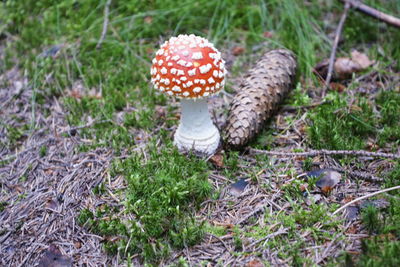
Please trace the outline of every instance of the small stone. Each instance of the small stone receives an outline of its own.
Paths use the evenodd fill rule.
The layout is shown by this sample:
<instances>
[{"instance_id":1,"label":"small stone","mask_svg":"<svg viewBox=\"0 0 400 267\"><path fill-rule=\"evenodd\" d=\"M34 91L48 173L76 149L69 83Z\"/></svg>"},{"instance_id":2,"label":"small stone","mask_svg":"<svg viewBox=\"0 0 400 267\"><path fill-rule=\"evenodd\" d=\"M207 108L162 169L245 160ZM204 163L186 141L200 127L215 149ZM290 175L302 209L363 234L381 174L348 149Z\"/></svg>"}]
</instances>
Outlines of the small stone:
<instances>
[{"instance_id":1,"label":"small stone","mask_svg":"<svg viewBox=\"0 0 400 267\"><path fill-rule=\"evenodd\" d=\"M326 195L330 193L336 185L340 182L341 178L341 174L335 171L328 169L321 169L319 170L311 171L307 173L308 178L309 177L320 177L320 179L316 182L316 186L319 187L322 192Z\"/></svg>"},{"instance_id":2,"label":"small stone","mask_svg":"<svg viewBox=\"0 0 400 267\"><path fill-rule=\"evenodd\" d=\"M230 194L235 195L233 196L238 196L242 193L243 193L246 187L249 183L247 182L245 178L243 178L234 183L230 186L230 191L229 189Z\"/></svg>"}]
</instances>

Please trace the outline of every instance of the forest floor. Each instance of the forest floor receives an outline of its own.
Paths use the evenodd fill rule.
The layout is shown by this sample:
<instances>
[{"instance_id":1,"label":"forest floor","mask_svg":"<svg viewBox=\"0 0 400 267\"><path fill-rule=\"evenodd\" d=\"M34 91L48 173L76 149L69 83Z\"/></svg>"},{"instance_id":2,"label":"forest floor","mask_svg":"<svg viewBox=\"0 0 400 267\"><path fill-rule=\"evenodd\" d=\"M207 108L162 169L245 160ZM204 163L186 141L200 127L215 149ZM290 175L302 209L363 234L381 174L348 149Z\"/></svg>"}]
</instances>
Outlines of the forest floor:
<instances>
[{"instance_id":1,"label":"forest floor","mask_svg":"<svg viewBox=\"0 0 400 267\"><path fill-rule=\"evenodd\" d=\"M400 31L355 10L350 10L341 35L337 56L349 60L357 49L370 64L357 72L344 70L344 78L336 72L326 96L322 96L323 83L314 70L318 63L329 57L336 28L343 10L341 1L256 1L181 1L177 6L175 1L86 1L82 3L66 0L53 5L44 0L32 1L4 1L0 3L0 256L0 266L117 266L149 264L167 266L310 266L317 265L398 266L400 247L400 190L381 193L344 206L357 198L400 185L400 46ZM288 48L296 54L299 66L296 85L266 126L264 131L242 151L220 150L211 159L179 154L172 144L173 134L179 122L179 101L160 94L150 87L150 62L160 43L179 33L194 33L210 39L221 52L228 68L227 85L221 94L210 99L214 122L220 129L224 128L231 99L245 74L264 52L277 48ZM365 1L369 5L391 14L400 14L400 3ZM293 155L289 153L323 149L351 151L345 155ZM281 155L269 155L266 151L281 151ZM105 19L107 28L102 35Z\"/></svg>"}]
</instances>

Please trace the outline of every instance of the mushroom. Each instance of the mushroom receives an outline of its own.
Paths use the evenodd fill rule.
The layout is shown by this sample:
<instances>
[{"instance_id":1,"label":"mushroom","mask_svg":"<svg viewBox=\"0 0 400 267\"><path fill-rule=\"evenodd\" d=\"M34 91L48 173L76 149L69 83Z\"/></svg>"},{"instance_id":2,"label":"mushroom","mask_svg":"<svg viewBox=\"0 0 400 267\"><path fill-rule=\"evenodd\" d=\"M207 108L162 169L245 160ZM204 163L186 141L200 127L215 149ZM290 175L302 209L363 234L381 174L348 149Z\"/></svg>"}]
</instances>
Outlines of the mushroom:
<instances>
[{"instance_id":1,"label":"mushroom","mask_svg":"<svg viewBox=\"0 0 400 267\"><path fill-rule=\"evenodd\" d=\"M219 132L212 121L208 109L206 97L217 94L224 86L225 82L224 78L226 73L224 60L221 57L221 53L207 40L201 37L192 35L181 35L171 38L163 44L161 46L152 62L151 73L151 81L155 89L170 96L175 96L181 99L181 118L180 123L174 137L174 143L180 151L187 151L192 150L200 154L207 155L213 154L219 146L220 136Z\"/></svg>"}]
</instances>

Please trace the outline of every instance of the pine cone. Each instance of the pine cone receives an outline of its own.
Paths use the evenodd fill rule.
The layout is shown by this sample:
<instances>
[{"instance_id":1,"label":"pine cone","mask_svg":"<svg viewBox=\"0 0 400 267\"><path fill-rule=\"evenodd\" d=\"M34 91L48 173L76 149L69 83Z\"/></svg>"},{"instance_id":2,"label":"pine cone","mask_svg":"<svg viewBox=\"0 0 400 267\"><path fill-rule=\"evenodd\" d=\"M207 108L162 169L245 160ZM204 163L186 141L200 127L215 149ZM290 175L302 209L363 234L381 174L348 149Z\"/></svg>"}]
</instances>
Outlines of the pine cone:
<instances>
[{"instance_id":1,"label":"pine cone","mask_svg":"<svg viewBox=\"0 0 400 267\"><path fill-rule=\"evenodd\" d=\"M233 99L228 115L227 123L224 134L225 143L229 148L238 149L245 145L260 132L263 127L266 120L271 117L278 105L293 86L297 66L295 57L291 51L281 49L279 50L273 50L264 54L260 61L258 61L255 67L250 70L241 83L240 89Z\"/></svg>"}]
</instances>

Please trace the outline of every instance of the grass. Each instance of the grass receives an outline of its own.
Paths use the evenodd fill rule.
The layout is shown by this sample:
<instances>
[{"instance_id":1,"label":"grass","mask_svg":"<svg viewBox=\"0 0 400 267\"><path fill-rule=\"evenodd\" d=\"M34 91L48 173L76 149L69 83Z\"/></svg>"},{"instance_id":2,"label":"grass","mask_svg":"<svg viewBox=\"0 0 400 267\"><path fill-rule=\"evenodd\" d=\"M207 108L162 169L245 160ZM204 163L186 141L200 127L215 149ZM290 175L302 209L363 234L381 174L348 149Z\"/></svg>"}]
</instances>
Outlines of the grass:
<instances>
[{"instance_id":1,"label":"grass","mask_svg":"<svg viewBox=\"0 0 400 267\"><path fill-rule=\"evenodd\" d=\"M400 124L398 118L400 115L400 95L394 91L382 91L377 97L374 103L369 102L362 96L358 96L355 102L349 106L349 101L347 96L342 94L333 93L326 98L332 102L320 106L309 114L310 121L310 125L308 129L309 142L314 148L319 149L324 148L336 150L342 150L349 149L351 150L366 149L368 136L376 139L379 146L394 142L398 144L400 136L399 130ZM372 111L372 107L375 103L379 109L378 113Z\"/></svg>"},{"instance_id":2,"label":"grass","mask_svg":"<svg viewBox=\"0 0 400 267\"><path fill-rule=\"evenodd\" d=\"M28 76L29 87L33 88L31 121L17 128L12 125L0 125L7 130L6 146L17 147L24 136L35 128L34 122L38 112L51 112L44 110L45 103L57 98L65 110L68 123L74 126L85 125L91 119L102 122L78 131L81 137L92 140L91 144L82 145L79 151L91 151L98 147L111 148L117 157L122 151L128 151L128 158L114 161L110 173L111 177L123 176L128 186L126 190L116 193L121 199L122 217L132 214L140 223L115 217L120 211L108 206L100 207L96 210L83 209L77 221L92 231L106 237L119 236L106 242L105 247L110 252L120 252L125 256L139 253L145 262L156 263L167 256L172 249L180 248L197 243L205 231L223 236L224 231L196 220L193 215L200 202L214 195L206 174L214 168L201 159L189 156L190 168L186 165L188 160L185 156L179 155L171 145L169 129L177 124L177 108L175 102L149 87L149 66L155 51L162 40L181 33L193 33L209 39L227 55L232 44L239 44L245 48L245 54L238 57L231 75L236 76L250 60L249 54L259 54L269 49L284 47L293 50L298 57L300 80L286 104L296 106L310 105L311 100L309 89L319 85L312 74L312 67L322 59L328 57L330 50L329 33L333 32L342 8L338 1L245 0L198 1L192 0L112 1L107 35L100 50L95 48L101 34L105 1L46 0L6 1L0 3L0 38L11 37L4 47L4 60L0 60L0 74L17 65ZM351 106L347 93L329 93L329 102L307 112L307 140L310 147L317 149L365 149L372 137L380 147L391 146L394 152L398 148L400 137L400 98L394 84L371 101L358 94ZM315 204L305 208L303 192L299 189L303 181L296 180L282 187L288 201L292 206L289 214L265 214L265 220L288 227L289 235L268 241L264 247L282 247L280 258L290 258L293 265L311 264L310 260L302 256L301 250L307 246L298 232L311 231L319 244L323 244L326 233L315 226L319 221L331 230L336 229L324 212L328 207ZM367 52L370 57L386 64L400 57L400 32L355 11L351 11L343 33L345 41L338 52L339 56L346 56L353 47ZM266 168L267 156L257 156L254 168L244 168L238 152L227 151L225 155L225 166L220 173L233 180L243 172L257 182L257 174ZM374 266L398 248L398 241L379 237L366 241L359 263ZM393 233L399 211L395 208L399 203L391 201L389 220L382 226L376 226L376 216L382 216L381 211L365 210L364 223L372 230L385 235ZM241 236L261 238L273 230L255 226L245 231L240 228L235 229L235 243L239 253L242 246ZM274 140L273 131L269 129L263 132L252 145L270 149ZM400 14L400 5L396 1L381 3L372 0L365 2L393 14ZM135 151L141 131L152 138L145 150L150 156L146 158ZM385 186L399 184L397 166ZM105 194L104 186L100 185L93 189L97 195ZM47 154L47 147L42 147L39 153L42 158ZM305 160L305 168L310 170L312 162ZM280 174L293 177L293 170ZM357 84L352 82L348 90L356 89ZM296 119L285 118L289 126ZM156 109L161 107L165 110L163 116ZM234 85L228 79L228 90ZM160 147L155 146L156 140L162 142ZM326 18L326 14L333 14L334 18ZM272 33L272 37L265 37L266 32ZM7 205L1 203L0 211ZM122 113L122 120L115 119ZM183 261L176 266L185 266Z\"/></svg>"}]
</instances>

